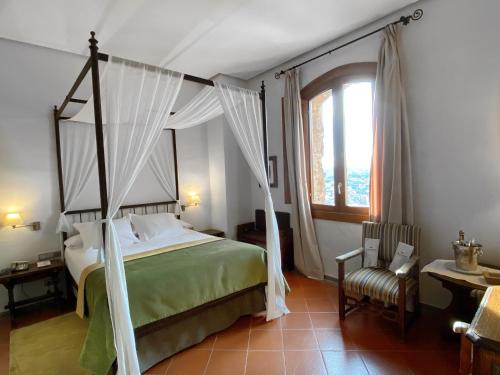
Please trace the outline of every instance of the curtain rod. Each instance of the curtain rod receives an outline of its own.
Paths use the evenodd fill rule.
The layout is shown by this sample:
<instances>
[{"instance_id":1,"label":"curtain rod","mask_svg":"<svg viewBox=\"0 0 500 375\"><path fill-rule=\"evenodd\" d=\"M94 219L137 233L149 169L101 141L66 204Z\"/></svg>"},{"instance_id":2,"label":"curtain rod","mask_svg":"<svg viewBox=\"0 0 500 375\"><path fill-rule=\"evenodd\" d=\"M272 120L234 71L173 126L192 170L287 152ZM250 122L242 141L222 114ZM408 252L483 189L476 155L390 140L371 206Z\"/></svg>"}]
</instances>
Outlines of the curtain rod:
<instances>
[{"instance_id":1,"label":"curtain rod","mask_svg":"<svg viewBox=\"0 0 500 375\"><path fill-rule=\"evenodd\" d=\"M287 72L295 69L301 66L320 58L333 52L343 48L367 37L377 33L385 29L389 25L395 25L401 23L406 26L412 21L416 21L422 18L423 14L423 9L417 9L410 15L406 16L402 16L399 20L386 25L370 32L352 40L332 49L321 54L311 58L290 68L275 73L275 79L280 79L281 75L285 74Z\"/></svg>"}]
</instances>

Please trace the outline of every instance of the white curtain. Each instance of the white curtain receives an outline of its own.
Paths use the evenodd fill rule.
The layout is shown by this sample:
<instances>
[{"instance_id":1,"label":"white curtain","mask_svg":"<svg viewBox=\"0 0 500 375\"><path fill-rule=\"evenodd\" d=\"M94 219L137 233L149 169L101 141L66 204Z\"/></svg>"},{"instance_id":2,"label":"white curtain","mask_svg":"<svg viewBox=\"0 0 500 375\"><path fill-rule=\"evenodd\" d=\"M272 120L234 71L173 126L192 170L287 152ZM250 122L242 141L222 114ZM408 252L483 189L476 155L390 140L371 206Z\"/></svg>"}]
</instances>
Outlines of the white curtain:
<instances>
[{"instance_id":1,"label":"white curtain","mask_svg":"<svg viewBox=\"0 0 500 375\"><path fill-rule=\"evenodd\" d=\"M223 114L223 109L218 98L214 87L209 86L204 88L187 104L173 115L169 121L168 128L173 129L181 129L203 124L210 120Z\"/></svg>"},{"instance_id":2,"label":"white curtain","mask_svg":"<svg viewBox=\"0 0 500 375\"><path fill-rule=\"evenodd\" d=\"M323 265L317 241L310 207L306 168L306 159L304 141L304 130L302 116L300 89L299 70L295 69L286 73L284 100L285 131L286 137L288 168L289 174L292 209L292 217L294 244L294 261L298 270L307 276L319 279L324 279Z\"/></svg>"},{"instance_id":3,"label":"white curtain","mask_svg":"<svg viewBox=\"0 0 500 375\"><path fill-rule=\"evenodd\" d=\"M168 129L182 129L200 125L223 114L223 110L214 87L209 86L204 88L184 106L168 119ZM93 101L92 95L78 113L67 121L81 122L82 123L94 124ZM106 81L107 69L108 63L102 69L101 80L101 101L103 116L103 123L106 123L106 109L107 105L106 92L107 92Z\"/></svg>"},{"instance_id":4,"label":"white curtain","mask_svg":"<svg viewBox=\"0 0 500 375\"><path fill-rule=\"evenodd\" d=\"M285 303L285 291L284 280L281 268L281 261L279 233L266 171L266 164L264 160L264 152L261 103L258 92L216 83L215 87L224 111L225 116L232 130L241 150L251 169L261 186L265 195L266 235L267 260L268 266L267 307L267 320L275 319L289 312Z\"/></svg>"},{"instance_id":5,"label":"white curtain","mask_svg":"<svg viewBox=\"0 0 500 375\"><path fill-rule=\"evenodd\" d=\"M105 126L107 151L106 162L108 197L108 210L106 220L105 272L108 301L113 328L119 375L140 374L133 329L130 316L128 297L122 253L115 228L112 220L141 170L149 158L169 117L170 112L179 92L183 78L182 74L151 67L110 57L106 78L107 94L107 125Z\"/></svg>"},{"instance_id":6,"label":"white curtain","mask_svg":"<svg viewBox=\"0 0 500 375\"><path fill-rule=\"evenodd\" d=\"M176 200L176 183L175 164L173 142L173 133L169 130L163 130L159 140L150 156L149 164L157 180L170 199ZM178 200L177 202L175 214L180 214L180 205Z\"/></svg>"},{"instance_id":7,"label":"white curtain","mask_svg":"<svg viewBox=\"0 0 500 375\"><path fill-rule=\"evenodd\" d=\"M370 220L385 223L392 223L413 224L414 219L410 141L405 92L399 47L401 25L389 25L384 30L378 58L374 100L374 136L373 151L370 180Z\"/></svg>"},{"instance_id":8,"label":"white curtain","mask_svg":"<svg viewBox=\"0 0 500 375\"><path fill-rule=\"evenodd\" d=\"M60 123L60 137L63 184L65 210L70 210L75 203L88 182L90 175L96 166L96 154L95 131L94 126L86 123L70 122L64 121ZM64 212L61 212L58 222L56 232L69 232L71 229Z\"/></svg>"}]
</instances>

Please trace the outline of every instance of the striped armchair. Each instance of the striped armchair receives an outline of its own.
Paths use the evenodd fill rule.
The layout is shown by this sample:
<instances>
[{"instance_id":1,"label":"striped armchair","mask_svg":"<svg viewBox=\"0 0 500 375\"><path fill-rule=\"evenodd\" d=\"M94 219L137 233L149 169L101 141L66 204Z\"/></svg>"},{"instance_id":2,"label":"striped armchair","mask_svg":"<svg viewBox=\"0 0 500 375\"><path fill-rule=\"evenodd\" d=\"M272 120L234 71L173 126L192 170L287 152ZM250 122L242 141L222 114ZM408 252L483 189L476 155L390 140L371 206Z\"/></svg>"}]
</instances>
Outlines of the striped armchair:
<instances>
[{"instance_id":1,"label":"striped armchair","mask_svg":"<svg viewBox=\"0 0 500 375\"><path fill-rule=\"evenodd\" d=\"M339 311L340 319L344 320L347 313L361 305L360 301L371 299L383 302L386 307L398 306L395 318L399 325L401 336L404 340L407 323L407 302L413 297L415 304L415 311L418 311L418 264L420 249L421 228L416 226L395 224L384 224L368 222L362 222L362 243L364 247L365 238L375 238L380 239L378 258L378 267L363 267L345 275L344 263L348 260L360 256L364 261L364 252L363 247L337 257L339 290ZM392 273L388 268L392 260L399 242L403 242L415 246L411 260Z\"/></svg>"}]
</instances>

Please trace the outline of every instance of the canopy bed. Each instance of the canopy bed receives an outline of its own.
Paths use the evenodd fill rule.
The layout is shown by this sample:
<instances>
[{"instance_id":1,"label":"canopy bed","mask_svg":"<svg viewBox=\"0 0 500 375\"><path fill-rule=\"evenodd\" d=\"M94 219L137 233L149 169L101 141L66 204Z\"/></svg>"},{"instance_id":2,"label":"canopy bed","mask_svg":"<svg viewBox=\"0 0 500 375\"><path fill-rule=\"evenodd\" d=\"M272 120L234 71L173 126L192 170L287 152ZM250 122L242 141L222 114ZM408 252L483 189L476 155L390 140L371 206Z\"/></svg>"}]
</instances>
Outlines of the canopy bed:
<instances>
[{"instance_id":1,"label":"canopy bed","mask_svg":"<svg viewBox=\"0 0 500 375\"><path fill-rule=\"evenodd\" d=\"M54 108L61 214L58 230L70 231L69 217L75 226L93 225L100 230L97 243L81 256L75 256L73 250L66 250L68 272L78 287L77 313L89 317L89 329L80 360L83 366L99 374L106 373L116 356L116 371L120 374L137 374L178 351L203 340L207 335L226 328L240 316L264 310L269 321L289 312L284 302L285 284L281 269L279 234L267 177L267 147L264 82L260 93L99 53L96 39L91 31L89 59L60 107ZM264 192L267 230L266 251L253 245L217 238L188 230L173 232L150 238L140 231L141 220L157 220L177 228L179 224L167 215L179 214L179 194L175 145L175 130L200 125L224 113L245 158ZM172 200L124 206L123 202L138 174L147 162ZM100 209L68 210L82 190L95 163L98 169ZM206 85L186 106L173 114L171 110L184 80ZM129 216L138 233L140 242L122 243L122 221L131 211L157 215ZM172 129L174 163L166 164L160 140L166 129ZM89 71L92 76L92 95L87 101L72 97ZM85 105L72 119L62 114L70 101ZM68 140L71 146L61 143L62 138ZM99 62L106 64L100 73Z\"/></svg>"}]
</instances>

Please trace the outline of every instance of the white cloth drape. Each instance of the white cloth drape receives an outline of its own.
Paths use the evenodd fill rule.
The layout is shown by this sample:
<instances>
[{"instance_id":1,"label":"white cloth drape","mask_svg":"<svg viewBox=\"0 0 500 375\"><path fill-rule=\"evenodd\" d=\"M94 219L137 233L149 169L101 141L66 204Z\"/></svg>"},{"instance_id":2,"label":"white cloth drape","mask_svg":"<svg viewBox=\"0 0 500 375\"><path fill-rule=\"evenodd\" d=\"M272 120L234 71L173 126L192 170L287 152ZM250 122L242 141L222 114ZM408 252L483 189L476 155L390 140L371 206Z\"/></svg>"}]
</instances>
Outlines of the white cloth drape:
<instances>
[{"instance_id":1,"label":"white cloth drape","mask_svg":"<svg viewBox=\"0 0 500 375\"><path fill-rule=\"evenodd\" d=\"M106 220L105 272L107 292L117 357L119 375L140 374L133 329L130 314L122 252L112 218L114 217L142 168L146 163L162 132L179 92L183 78L182 74L151 67L110 57L106 78L107 94L107 123L105 127L107 152L106 157L106 165L108 189L108 210Z\"/></svg>"},{"instance_id":2,"label":"white cloth drape","mask_svg":"<svg viewBox=\"0 0 500 375\"><path fill-rule=\"evenodd\" d=\"M209 86L204 88L189 102L172 116L168 123L168 128L173 129L182 129L203 124L210 120L223 114L223 109L218 98L214 87Z\"/></svg>"},{"instance_id":3,"label":"white cloth drape","mask_svg":"<svg viewBox=\"0 0 500 375\"><path fill-rule=\"evenodd\" d=\"M95 131L94 126L84 123L70 122L62 121L60 127L61 163L62 167L63 185L65 210L70 210L75 203L88 182L90 175L96 166L96 154ZM61 212L58 222L56 232L69 232L71 229L64 212Z\"/></svg>"},{"instance_id":4,"label":"white cloth drape","mask_svg":"<svg viewBox=\"0 0 500 375\"><path fill-rule=\"evenodd\" d=\"M268 274L267 299L267 320L271 320L279 317L288 312L285 302L285 291L284 280L281 268L281 260L279 236L279 232L270 191L264 159L261 101L257 92L216 83L215 87L225 115L242 152L251 169L261 186L265 195L266 231L266 239Z\"/></svg>"},{"instance_id":5,"label":"white cloth drape","mask_svg":"<svg viewBox=\"0 0 500 375\"><path fill-rule=\"evenodd\" d=\"M384 29L378 60L374 99L374 136L373 151L370 180L370 220L380 222L412 224L414 219L410 141L405 92L403 82L399 48L400 31L401 25L389 25Z\"/></svg>"},{"instance_id":6,"label":"white cloth drape","mask_svg":"<svg viewBox=\"0 0 500 375\"><path fill-rule=\"evenodd\" d=\"M197 94L185 105L173 115L172 114L167 124L169 129L182 129L200 125L223 114L223 110L214 87L209 86L204 88ZM81 122L82 123L94 124L93 101L92 95L87 102L76 115L72 117L69 121ZM107 63L106 68L102 69L101 82L102 80L101 91L101 102L103 114L103 122L106 122L105 114L107 105L106 104L107 100L105 96L107 89L106 87Z\"/></svg>"},{"instance_id":7,"label":"white cloth drape","mask_svg":"<svg viewBox=\"0 0 500 375\"><path fill-rule=\"evenodd\" d=\"M153 173L161 186L171 200L176 200L176 183L175 164L173 144L173 135L171 130L163 130L159 140L150 156L149 164ZM176 206L176 214L180 214L180 207L179 202Z\"/></svg>"},{"instance_id":8,"label":"white cloth drape","mask_svg":"<svg viewBox=\"0 0 500 375\"><path fill-rule=\"evenodd\" d=\"M294 243L294 261L298 270L307 276L323 280L324 276L323 265L317 241L310 207L308 187L307 182L306 161L304 141L304 127L303 127L300 91L299 71L295 69L286 73L284 100L284 108L286 143L289 176L292 208L292 220Z\"/></svg>"}]
</instances>

